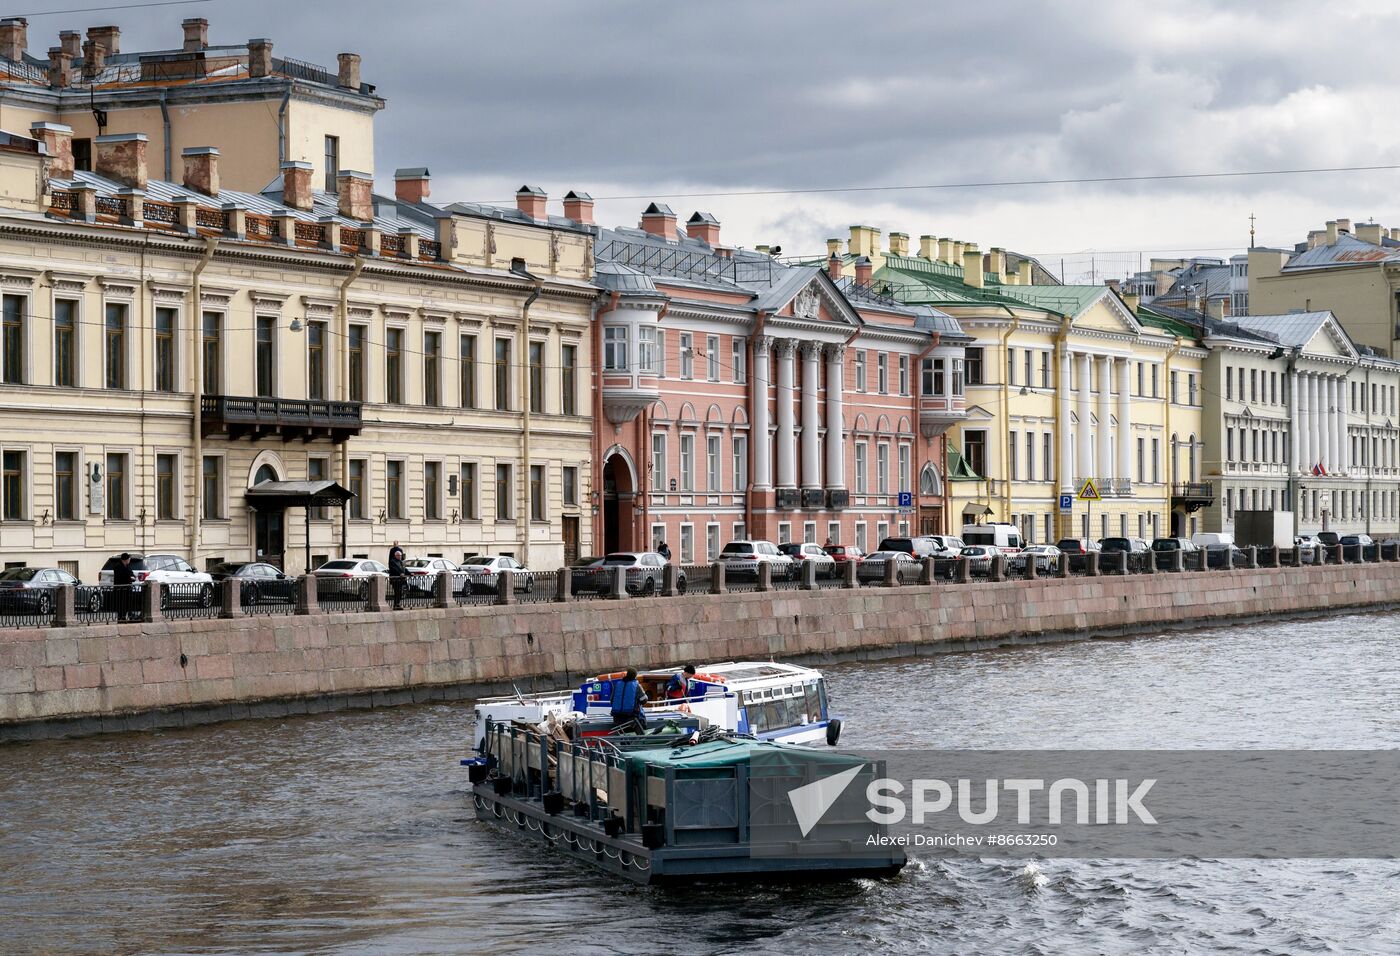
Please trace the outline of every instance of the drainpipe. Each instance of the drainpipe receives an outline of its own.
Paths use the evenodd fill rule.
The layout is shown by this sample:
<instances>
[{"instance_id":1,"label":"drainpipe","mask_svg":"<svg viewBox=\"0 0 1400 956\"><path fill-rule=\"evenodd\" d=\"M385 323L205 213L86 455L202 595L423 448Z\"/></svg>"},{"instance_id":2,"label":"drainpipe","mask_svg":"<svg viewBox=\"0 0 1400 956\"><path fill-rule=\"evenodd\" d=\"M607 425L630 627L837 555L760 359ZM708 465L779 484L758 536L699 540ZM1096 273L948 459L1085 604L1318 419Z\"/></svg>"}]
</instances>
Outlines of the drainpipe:
<instances>
[{"instance_id":1,"label":"drainpipe","mask_svg":"<svg viewBox=\"0 0 1400 956\"><path fill-rule=\"evenodd\" d=\"M530 451L531 429L530 389L528 360L529 340L529 315L531 307L541 294L543 279L535 279L531 291L527 294L521 309L521 343L520 356L523 422L522 435L522 468L521 494L523 505L519 520L522 526L522 546L521 563L528 568L530 563L530 480L531 458Z\"/></svg>"},{"instance_id":2,"label":"drainpipe","mask_svg":"<svg viewBox=\"0 0 1400 956\"><path fill-rule=\"evenodd\" d=\"M1170 382L1172 360L1182 347L1182 338L1176 337L1164 360L1164 369L1163 382L1166 389L1164 423L1164 438L1169 443L1172 432L1171 421L1172 408ZM1176 469L1176 456L1168 445L1167 490L1166 498L1168 509L1167 531L1171 531L1171 520L1172 508L1171 501ZM1183 536L1185 536L1185 513L1183 513Z\"/></svg>"},{"instance_id":3,"label":"drainpipe","mask_svg":"<svg viewBox=\"0 0 1400 956\"><path fill-rule=\"evenodd\" d=\"M281 163L287 161L287 123L288 107L292 89L290 82L279 106L277 123L278 129L279 168Z\"/></svg>"},{"instance_id":4,"label":"drainpipe","mask_svg":"<svg viewBox=\"0 0 1400 956\"><path fill-rule=\"evenodd\" d=\"M164 179L168 182L172 180L172 159L171 126L167 101L167 91L163 88L160 92L159 104L162 116L163 134Z\"/></svg>"},{"instance_id":5,"label":"drainpipe","mask_svg":"<svg viewBox=\"0 0 1400 956\"><path fill-rule=\"evenodd\" d=\"M192 433L193 457L191 468L193 478L187 544L192 565L199 566L199 532L202 513L202 403L204 386L200 350L202 327L202 310L201 277L216 251L218 241L216 237L206 237L203 255L192 270L189 317L190 337L190 352L189 367L191 371L193 398Z\"/></svg>"},{"instance_id":6,"label":"drainpipe","mask_svg":"<svg viewBox=\"0 0 1400 956\"><path fill-rule=\"evenodd\" d=\"M349 401L348 381L349 375L348 291L351 285L361 275L365 265L364 256L356 255L351 273L339 284L338 297L338 316L339 336L341 344L337 393L342 401ZM343 486L349 488L349 437L340 444L340 480ZM341 558L348 557L348 523L347 508L344 504L341 508Z\"/></svg>"},{"instance_id":7,"label":"drainpipe","mask_svg":"<svg viewBox=\"0 0 1400 956\"><path fill-rule=\"evenodd\" d=\"M1019 316L1007 309L1012 315L1012 323L1001 336L1002 385L1003 461L1003 467L1005 475L1003 501L1003 520L1010 522L1012 500L1012 483L1013 477L1010 470L1011 453L1009 392L1010 386L1011 369L1008 359L1008 348L1009 338L1019 329Z\"/></svg>"},{"instance_id":8,"label":"drainpipe","mask_svg":"<svg viewBox=\"0 0 1400 956\"><path fill-rule=\"evenodd\" d=\"M1061 417L1061 410L1064 403L1058 391L1063 380L1063 364L1068 360L1065 353L1068 337L1071 330L1072 316L1064 314L1055 340L1054 359L1054 387L1055 393L1054 414L1058 469L1062 470L1067 466L1072 469L1074 463L1063 461L1064 457L1072 457L1059 455L1059 449L1065 446L1068 435L1069 422ZM1059 510L1057 501L1056 519L1059 530L1059 537L1070 537L1073 530L1072 512L1066 517L1065 512ZM1070 475L1058 474L1058 487L1063 488L1072 486L1073 477L1072 470Z\"/></svg>"},{"instance_id":9,"label":"drainpipe","mask_svg":"<svg viewBox=\"0 0 1400 956\"><path fill-rule=\"evenodd\" d=\"M601 377L602 357L602 316L616 309L620 299L620 293L615 291L609 294L606 304L601 306L595 299L593 319L593 332L591 344L591 368L593 380L593 448L592 485L589 496L595 510L592 515L593 534L592 545L593 554L599 551L598 545L604 538L602 526L605 503L603 496L602 460L603 446L602 428L604 420Z\"/></svg>"}]
</instances>

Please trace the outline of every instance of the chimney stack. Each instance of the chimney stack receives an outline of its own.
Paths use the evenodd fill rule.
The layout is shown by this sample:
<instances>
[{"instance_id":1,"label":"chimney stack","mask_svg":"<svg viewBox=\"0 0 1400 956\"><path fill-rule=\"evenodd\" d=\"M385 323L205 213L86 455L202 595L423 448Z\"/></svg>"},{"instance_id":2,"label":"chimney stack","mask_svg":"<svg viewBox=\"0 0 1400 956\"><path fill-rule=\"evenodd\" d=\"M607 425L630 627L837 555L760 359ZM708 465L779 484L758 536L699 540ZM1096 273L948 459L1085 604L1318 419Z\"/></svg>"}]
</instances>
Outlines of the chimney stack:
<instances>
[{"instance_id":1,"label":"chimney stack","mask_svg":"<svg viewBox=\"0 0 1400 956\"><path fill-rule=\"evenodd\" d=\"M643 212L640 223L642 229L650 235L671 241L675 238L677 218L674 212L666 204L651 203Z\"/></svg>"},{"instance_id":2,"label":"chimney stack","mask_svg":"<svg viewBox=\"0 0 1400 956\"><path fill-rule=\"evenodd\" d=\"M873 263L869 257L862 255L855 260L855 280L857 284L868 287L871 284L873 276Z\"/></svg>"},{"instance_id":3,"label":"chimney stack","mask_svg":"<svg viewBox=\"0 0 1400 956\"><path fill-rule=\"evenodd\" d=\"M849 229L849 251L852 256L857 258L863 256L873 259L878 253L880 230L873 227L861 225L852 225Z\"/></svg>"},{"instance_id":4,"label":"chimney stack","mask_svg":"<svg viewBox=\"0 0 1400 956\"><path fill-rule=\"evenodd\" d=\"M930 261L938 258L938 241L936 237L929 235L921 235L920 242L919 257Z\"/></svg>"},{"instance_id":5,"label":"chimney stack","mask_svg":"<svg viewBox=\"0 0 1400 956\"><path fill-rule=\"evenodd\" d=\"M106 47L90 38L83 43L83 79L92 80L105 69Z\"/></svg>"},{"instance_id":6,"label":"chimney stack","mask_svg":"<svg viewBox=\"0 0 1400 956\"><path fill-rule=\"evenodd\" d=\"M953 256L953 240L947 237L938 239L938 256L939 260L947 264L955 264L956 261Z\"/></svg>"},{"instance_id":7,"label":"chimney stack","mask_svg":"<svg viewBox=\"0 0 1400 956\"><path fill-rule=\"evenodd\" d=\"M516 202L518 210L533 219L539 221L546 219L547 194L539 187L525 184L516 192Z\"/></svg>"},{"instance_id":8,"label":"chimney stack","mask_svg":"<svg viewBox=\"0 0 1400 956\"><path fill-rule=\"evenodd\" d=\"M48 53L49 57L48 80L50 88L63 89L72 84L72 57L60 47L49 48Z\"/></svg>"},{"instance_id":9,"label":"chimney stack","mask_svg":"<svg viewBox=\"0 0 1400 956\"><path fill-rule=\"evenodd\" d=\"M1031 285L1033 280L1032 271L1032 264L1030 260L1024 258L1019 261L1018 267L1019 285Z\"/></svg>"},{"instance_id":10,"label":"chimney stack","mask_svg":"<svg viewBox=\"0 0 1400 956\"><path fill-rule=\"evenodd\" d=\"M218 197L220 187L218 165L219 149L212 147L189 147L182 151L184 166L183 187L211 197Z\"/></svg>"},{"instance_id":11,"label":"chimney stack","mask_svg":"<svg viewBox=\"0 0 1400 956\"><path fill-rule=\"evenodd\" d=\"M838 281L842 278L843 268L842 260L839 254L839 244L840 240L832 240L838 243L838 250L832 251L828 259L827 266L827 271L830 278L834 281Z\"/></svg>"},{"instance_id":12,"label":"chimney stack","mask_svg":"<svg viewBox=\"0 0 1400 956\"><path fill-rule=\"evenodd\" d=\"M72 129L65 125L53 123L41 122L32 125L30 130L33 137L43 143L47 154L47 172L50 179L70 180L74 172L74 162L72 150Z\"/></svg>"},{"instance_id":13,"label":"chimney stack","mask_svg":"<svg viewBox=\"0 0 1400 956\"><path fill-rule=\"evenodd\" d=\"M1116 293L1121 293L1121 280L1114 278L1109 278L1104 280L1104 285Z\"/></svg>"},{"instance_id":14,"label":"chimney stack","mask_svg":"<svg viewBox=\"0 0 1400 956\"><path fill-rule=\"evenodd\" d=\"M889 235L889 255L904 257L908 257L908 243L909 235L901 232L891 232Z\"/></svg>"},{"instance_id":15,"label":"chimney stack","mask_svg":"<svg viewBox=\"0 0 1400 956\"><path fill-rule=\"evenodd\" d=\"M114 25L108 25L89 28L87 32L88 40L101 45L108 56L115 56L119 54L120 28Z\"/></svg>"},{"instance_id":16,"label":"chimney stack","mask_svg":"<svg viewBox=\"0 0 1400 956\"><path fill-rule=\"evenodd\" d=\"M975 242L964 245L962 254L963 274L964 284L977 288L983 288L985 281L985 274L982 254L977 248Z\"/></svg>"},{"instance_id":17,"label":"chimney stack","mask_svg":"<svg viewBox=\"0 0 1400 956\"><path fill-rule=\"evenodd\" d=\"M563 201L565 217L576 223L583 224L592 224L594 200L589 193L571 190L565 196Z\"/></svg>"},{"instance_id":18,"label":"chimney stack","mask_svg":"<svg viewBox=\"0 0 1400 956\"><path fill-rule=\"evenodd\" d=\"M1391 228L1389 231L1389 237L1393 240L1400 240L1400 228Z\"/></svg>"},{"instance_id":19,"label":"chimney stack","mask_svg":"<svg viewBox=\"0 0 1400 956\"><path fill-rule=\"evenodd\" d=\"M704 242L713 248L720 244L720 223L712 214L696 211L688 221L687 226L687 233L690 238Z\"/></svg>"},{"instance_id":20,"label":"chimney stack","mask_svg":"<svg viewBox=\"0 0 1400 956\"><path fill-rule=\"evenodd\" d=\"M281 164L283 180L283 204L289 207L305 211L313 208L313 197L311 185L312 167L310 163L299 161L288 161Z\"/></svg>"},{"instance_id":21,"label":"chimney stack","mask_svg":"<svg viewBox=\"0 0 1400 956\"><path fill-rule=\"evenodd\" d=\"M60 43L60 48L73 59L77 59L81 53L81 35L79 31L71 30L60 31L59 37Z\"/></svg>"},{"instance_id":22,"label":"chimney stack","mask_svg":"<svg viewBox=\"0 0 1400 956\"><path fill-rule=\"evenodd\" d=\"M1337 219L1337 226L1339 233L1352 233L1352 223L1349 218Z\"/></svg>"},{"instance_id":23,"label":"chimney stack","mask_svg":"<svg viewBox=\"0 0 1400 956\"><path fill-rule=\"evenodd\" d=\"M27 47L27 19L20 17L12 17L0 20L0 55L14 62L23 62Z\"/></svg>"},{"instance_id":24,"label":"chimney stack","mask_svg":"<svg viewBox=\"0 0 1400 956\"><path fill-rule=\"evenodd\" d=\"M428 167L397 168L394 175L396 200L407 203L424 203L430 194L430 176Z\"/></svg>"},{"instance_id":25,"label":"chimney stack","mask_svg":"<svg viewBox=\"0 0 1400 956\"><path fill-rule=\"evenodd\" d=\"M1326 221L1326 245L1332 245L1338 241L1339 229L1339 223L1335 220Z\"/></svg>"},{"instance_id":26,"label":"chimney stack","mask_svg":"<svg viewBox=\"0 0 1400 956\"><path fill-rule=\"evenodd\" d=\"M1140 294L1133 292L1123 293L1122 297L1125 304L1131 312L1135 315L1137 314L1140 306Z\"/></svg>"},{"instance_id":27,"label":"chimney stack","mask_svg":"<svg viewBox=\"0 0 1400 956\"><path fill-rule=\"evenodd\" d=\"M828 258L835 257L839 257L841 253L842 240L838 238L827 238L826 243Z\"/></svg>"},{"instance_id":28,"label":"chimney stack","mask_svg":"<svg viewBox=\"0 0 1400 956\"><path fill-rule=\"evenodd\" d=\"M1224 297L1217 297L1207 300L1207 310L1210 317L1218 321L1223 321L1225 318L1225 311L1226 301Z\"/></svg>"},{"instance_id":29,"label":"chimney stack","mask_svg":"<svg viewBox=\"0 0 1400 956\"><path fill-rule=\"evenodd\" d=\"M360 72L360 55L352 53L339 53L338 58L339 69L338 76L338 86L353 91L358 91L361 85Z\"/></svg>"},{"instance_id":30,"label":"chimney stack","mask_svg":"<svg viewBox=\"0 0 1400 956\"><path fill-rule=\"evenodd\" d=\"M1374 245L1381 245L1382 238L1385 234L1385 230L1380 224L1372 223L1363 223L1356 226L1355 234L1356 238Z\"/></svg>"},{"instance_id":31,"label":"chimney stack","mask_svg":"<svg viewBox=\"0 0 1400 956\"><path fill-rule=\"evenodd\" d=\"M340 215L358 222L369 222L373 217L372 178L368 173L351 170L340 170L337 175L337 190Z\"/></svg>"},{"instance_id":32,"label":"chimney stack","mask_svg":"<svg viewBox=\"0 0 1400 956\"><path fill-rule=\"evenodd\" d=\"M195 52L205 50L208 46L208 20L203 18L188 18L182 21L182 26L184 34L183 52Z\"/></svg>"},{"instance_id":33,"label":"chimney stack","mask_svg":"<svg viewBox=\"0 0 1400 956\"><path fill-rule=\"evenodd\" d=\"M252 38L247 41L248 59L248 74L250 78L259 78L271 75L272 71L272 55L273 41L268 38Z\"/></svg>"},{"instance_id":34,"label":"chimney stack","mask_svg":"<svg viewBox=\"0 0 1400 956\"><path fill-rule=\"evenodd\" d=\"M144 190L148 184L146 159L147 137L144 133L125 133L98 136L95 140L95 170L98 175L117 181L128 187Z\"/></svg>"},{"instance_id":35,"label":"chimney stack","mask_svg":"<svg viewBox=\"0 0 1400 956\"><path fill-rule=\"evenodd\" d=\"M1004 248L1000 247L992 247L989 258L990 262L989 272L993 274L999 283L1006 283L1006 257Z\"/></svg>"}]
</instances>

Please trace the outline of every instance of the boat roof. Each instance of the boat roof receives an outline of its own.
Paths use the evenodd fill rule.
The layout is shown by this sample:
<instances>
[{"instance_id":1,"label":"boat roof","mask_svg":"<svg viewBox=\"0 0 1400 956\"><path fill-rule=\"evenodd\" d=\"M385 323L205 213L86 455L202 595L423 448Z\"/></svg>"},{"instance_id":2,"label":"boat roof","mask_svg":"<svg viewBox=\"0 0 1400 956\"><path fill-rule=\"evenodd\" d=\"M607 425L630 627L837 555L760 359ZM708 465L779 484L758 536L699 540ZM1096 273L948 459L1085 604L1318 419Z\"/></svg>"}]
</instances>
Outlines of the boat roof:
<instances>
[{"instance_id":1,"label":"boat roof","mask_svg":"<svg viewBox=\"0 0 1400 956\"><path fill-rule=\"evenodd\" d=\"M845 767L864 765L864 758L857 755L766 741L739 739L713 741L692 746L629 751L624 755L631 769L638 770L677 768L716 768L749 762L757 756L768 765L770 761L788 760L795 764L808 764L815 762Z\"/></svg>"},{"instance_id":2,"label":"boat roof","mask_svg":"<svg viewBox=\"0 0 1400 956\"><path fill-rule=\"evenodd\" d=\"M727 684L743 681L751 681L788 678L808 679L821 677L820 671L787 663L754 661L732 662L696 664L697 674L710 674L723 677ZM671 674L679 672L680 667L647 671L653 674Z\"/></svg>"}]
</instances>

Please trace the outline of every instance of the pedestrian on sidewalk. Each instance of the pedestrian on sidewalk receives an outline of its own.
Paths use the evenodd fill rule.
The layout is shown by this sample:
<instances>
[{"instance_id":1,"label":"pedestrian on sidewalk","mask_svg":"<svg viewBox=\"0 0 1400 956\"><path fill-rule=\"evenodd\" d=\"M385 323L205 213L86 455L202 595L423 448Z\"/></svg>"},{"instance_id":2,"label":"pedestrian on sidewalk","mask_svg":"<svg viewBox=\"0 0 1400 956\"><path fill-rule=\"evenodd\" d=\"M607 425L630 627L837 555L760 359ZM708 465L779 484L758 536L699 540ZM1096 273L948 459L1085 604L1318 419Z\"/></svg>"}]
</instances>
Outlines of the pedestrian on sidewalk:
<instances>
[{"instance_id":1,"label":"pedestrian on sidewalk","mask_svg":"<svg viewBox=\"0 0 1400 956\"><path fill-rule=\"evenodd\" d=\"M401 609L403 592L406 574L405 553L396 540L392 546L389 553L388 566L391 584L393 589L393 606L395 610Z\"/></svg>"}]
</instances>

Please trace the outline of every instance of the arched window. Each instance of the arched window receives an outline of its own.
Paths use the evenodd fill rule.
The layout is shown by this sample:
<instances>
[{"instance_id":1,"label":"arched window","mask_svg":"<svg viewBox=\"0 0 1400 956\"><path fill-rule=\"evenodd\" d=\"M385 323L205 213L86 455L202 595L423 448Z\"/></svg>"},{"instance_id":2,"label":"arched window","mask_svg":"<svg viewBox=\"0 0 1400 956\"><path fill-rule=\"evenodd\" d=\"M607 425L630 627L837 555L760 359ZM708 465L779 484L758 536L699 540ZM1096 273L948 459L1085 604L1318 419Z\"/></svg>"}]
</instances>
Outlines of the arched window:
<instances>
[{"instance_id":1,"label":"arched window","mask_svg":"<svg viewBox=\"0 0 1400 956\"><path fill-rule=\"evenodd\" d=\"M264 464L259 468L255 474L254 483L255 486L268 481L279 481L277 473L271 464Z\"/></svg>"},{"instance_id":2,"label":"arched window","mask_svg":"<svg viewBox=\"0 0 1400 956\"><path fill-rule=\"evenodd\" d=\"M930 462L925 464L920 474L920 494L926 496L941 497L943 493L943 484L941 476L931 461Z\"/></svg>"}]
</instances>

